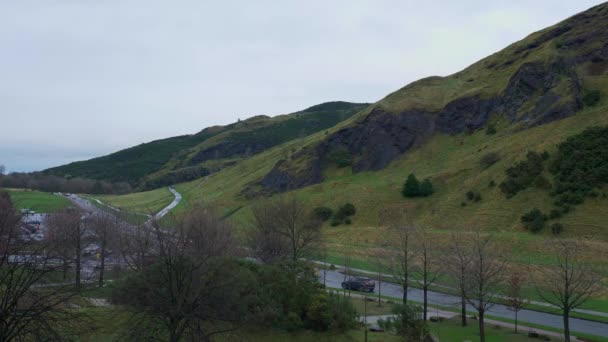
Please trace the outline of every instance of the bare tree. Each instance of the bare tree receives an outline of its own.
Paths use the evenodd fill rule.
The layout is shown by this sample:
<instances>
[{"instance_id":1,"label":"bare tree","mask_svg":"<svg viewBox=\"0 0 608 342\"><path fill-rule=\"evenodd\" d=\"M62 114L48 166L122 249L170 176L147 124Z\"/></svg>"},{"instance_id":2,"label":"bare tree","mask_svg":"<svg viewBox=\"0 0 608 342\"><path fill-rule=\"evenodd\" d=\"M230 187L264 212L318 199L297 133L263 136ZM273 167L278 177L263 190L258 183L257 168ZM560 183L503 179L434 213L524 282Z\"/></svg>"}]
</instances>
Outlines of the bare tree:
<instances>
[{"instance_id":1,"label":"bare tree","mask_svg":"<svg viewBox=\"0 0 608 342\"><path fill-rule=\"evenodd\" d=\"M64 261L64 273L69 262L73 263L75 268L75 284L78 288L81 284L81 259L83 250L85 246L84 239L86 231L82 219L83 215L82 211L73 207L71 207L51 216L47 220L47 228L46 237L48 241L54 245L55 250L59 251Z\"/></svg>"},{"instance_id":2,"label":"bare tree","mask_svg":"<svg viewBox=\"0 0 608 342\"><path fill-rule=\"evenodd\" d=\"M278 234L275 219L275 210L274 206L267 204L255 206L253 211L254 223L253 228L248 231L247 242L255 257L265 263L274 263L289 258L289 244L287 239L283 234Z\"/></svg>"},{"instance_id":3,"label":"bare tree","mask_svg":"<svg viewBox=\"0 0 608 342\"><path fill-rule=\"evenodd\" d=\"M543 300L557 307L562 310L564 329L565 342L570 342L570 333L569 320L571 312L582 305L593 295L599 290L598 285L602 277L588 265L582 262L581 257L582 244L578 241L572 240L556 239L558 240L550 240L547 244L555 259L555 265L543 268L538 274L541 278L536 280L538 293Z\"/></svg>"},{"instance_id":4,"label":"bare tree","mask_svg":"<svg viewBox=\"0 0 608 342\"><path fill-rule=\"evenodd\" d=\"M466 300L465 296L466 288L466 280L468 276L468 271L472 255L472 249L470 243L461 235L451 234L451 242L447 253L444 258L445 269L447 273L456 283L460 295L461 313L461 326L467 326Z\"/></svg>"},{"instance_id":5,"label":"bare tree","mask_svg":"<svg viewBox=\"0 0 608 342\"><path fill-rule=\"evenodd\" d=\"M378 249L373 253L373 257L372 261L377 270L378 294L377 300L378 302L378 306L382 305L381 297L382 289L383 274L386 270L387 266L388 253L383 249Z\"/></svg>"},{"instance_id":6,"label":"bare tree","mask_svg":"<svg viewBox=\"0 0 608 342\"><path fill-rule=\"evenodd\" d=\"M98 258L100 263L99 266L99 273L98 282L99 286L103 286L106 259L109 245L111 241L110 241L115 235L116 229L120 223L117 217L104 211L101 211L91 218L90 223L95 236L95 240L99 245L99 249Z\"/></svg>"},{"instance_id":7,"label":"bare tree","mask_svg":"<svg viewBox=\"0 0 608 342\"><path fill-rule=\"evenodd\" d=\"M415 238L416 243L414 249L415 250L414 254L416 261L413 274L414 277L423 290L423 318L425 322L427 320L428 300L428 289L437 279L440 275L442 270L441 264L437 254L438 248L434 245L434 241L428 229L429 228L421 228L416 231Z\"/></svg>"},{"instance_id":8,"label":"bare tree","mask_svg":"<svg viewBox=\"0 0 608 342\"><path fill-rule=\"evenodd\" d=\"M129 226L117 232L118 240L118 244L122 258L127 267L133 271L139 271L143 269L149 264L156 253L155 248L155 241L153 227L156 223L152 220L151 224L143 224L135 226Z\"/></svg>"},{"instance_id":9,"label":"bare tree","mask_svg":"<svg viewBox=\"0 0 608 342\"><path fill-rule=\"evenodd\" d=\"M232 255L235 249L231 226L217 217L213 212L202 208L198 208L178 220L172 231L164 231L156 223L153 227L153 233L155 248L158 252L152 264L142 269L133 276L128 278L125 285L118 291L115 301L134 308L136 313L144 311L143 315L135 314L132 331L140 333L149 329L151 320L158 326L163 326L163 332L153 331L144 336L138 335L138 338L148 340L157 339L165 333L171 342L179 341L185 338L198 341L208 341L210 336L234 329L234 325L224 325L215 326L214 322L238 322L243 319L243 306L247 306L247 284L242 279L242 275L232 270L228 257Z\"/></svg>"},{"instance_id":10,"label":"bare tree","mask_svg":"<svg viewBox=\"0 0 608 342\"><path fill-rule=\"evenodd\" d=\"M77 312L65 309L67 303L75 294L72 287L64 286L44 286L43 283L50 281L50 276L59 269L53 261L52 254L47 244L31 239L26 235L21 234L20 225L20 218L12 204L8 195L4 192L0 192L0 341L64 341L67 324L72 324L77 318Z\"/></svg>"},{"instance_id":11,"label":"bare tree","mask_svg":"<svg viewBox=\"0 0 608 342\"><path fill-rule=\"evenodd\" d=\"M6 169L4 165L0 164L0 176L4 175L6 171Z\"/></svg>"},{"instance_id":12,"label":"bare tree","mask_svg":"<svg viewBox=\"0 0 608 342\"><path fill-rule=\"evenodd\" d=\"M475 308L478 313L479 332L480 336L480 342L485 342L485 331L484 320L485 314L495 303L503 281L506 259L500 254L500 250L494 241L492 235L482 235L478 230L472 237L471 261L467 271L468 275L465 282L465 297L468 303Z\"/></svg>"},{"instance_id":13,"label":"bare tree","mask_svg":"<svg viewBox=\"0 0 608 342\"><path fill-rule=\"evenodd\" d=\"M519 332L518 331L518 312L522 310L529 302L529 301L525 296L523 292L524 278L520 274L516 273L512 273L508 280L508 284L506 296L506 301L509 307L514 313L515 329L515 333Z\"/></svg>"},{"instance_id":14,"label":"bare tree","mask_svg":"<svg viewBox=\"0 0 608 342\"><path fill-rule=\"evenodd\" d=\"M257 244L253 249L259 257L267 259L287 259L295 262L302 258L311 256L321 240L320 230L321 222L313 215L311 210L295 197L283 195L256 205L253 209L254 221L253 241Z\"/></svg>"},{"instance_id":15,"label":"bare tree","mask_svg":"<svg viewBox=\"0 0 608 342\"><path fill-rule=\"evenodd\" d=\"M409 225L396 225L391 228L392 232L390 241L387 241L393 250L389 257L389 267L394 278L402 288L403 292L402 303L407 304L410 277L412 272L411 267L412 260L414 256L412 245L415 228Z\"/></svg>"}]
</instances>

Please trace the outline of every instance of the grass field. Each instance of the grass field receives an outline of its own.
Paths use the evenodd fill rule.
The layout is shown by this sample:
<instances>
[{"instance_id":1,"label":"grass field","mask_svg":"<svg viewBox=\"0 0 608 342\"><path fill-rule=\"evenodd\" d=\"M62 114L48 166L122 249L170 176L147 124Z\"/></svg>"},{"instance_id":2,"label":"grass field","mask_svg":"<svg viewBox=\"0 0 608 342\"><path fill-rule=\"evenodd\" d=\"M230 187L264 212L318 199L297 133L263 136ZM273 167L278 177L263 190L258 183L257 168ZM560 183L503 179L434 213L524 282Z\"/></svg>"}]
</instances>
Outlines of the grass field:
<instances>
[{"instance_id":1,"label":"grass field","mask_svg":"<svg viewBox=\"0 0 608 342\"><path fill-rule=\"evenodd\" d=\"M138 213L152 214L156 213L171 203L174 198L173 194L166 188L160 188L155 190L124 195L106 195L90 196L123 211Z\"/></svg>"},{"instance_id":2,"label":"grass field","mask_svg":"<svg viewBox=\"0 0 608 342\"><path fill-rule=\"evenodd\" d=\"M13 189L6 189L10 196L15 206L18 210L27 208L39 213L53 213L61 210L71 205L70 201L64 197L50 193L29 190Z\"/></svg>"}]
</instances>

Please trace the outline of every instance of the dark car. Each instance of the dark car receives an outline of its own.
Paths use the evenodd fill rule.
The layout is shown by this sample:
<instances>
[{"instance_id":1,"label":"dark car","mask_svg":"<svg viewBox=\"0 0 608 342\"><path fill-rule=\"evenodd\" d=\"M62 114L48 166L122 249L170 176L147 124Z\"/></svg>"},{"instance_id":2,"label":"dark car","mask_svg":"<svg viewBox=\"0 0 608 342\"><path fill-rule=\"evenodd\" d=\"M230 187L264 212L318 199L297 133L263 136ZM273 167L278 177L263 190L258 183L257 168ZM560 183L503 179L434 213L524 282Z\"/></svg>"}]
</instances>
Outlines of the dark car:
<instances>
[{"instance_id":1,"label":"dark car","mask_svg":"<svg viewBox=\"0 0 608 342\"><path fill-rule=\"evenodd\" d=\"M357 277L344 280L341 285L343 289L348 289L357 291L368 292L373 292L375 287L375 282L366 278Z\"/></svg>"}]
</instances>

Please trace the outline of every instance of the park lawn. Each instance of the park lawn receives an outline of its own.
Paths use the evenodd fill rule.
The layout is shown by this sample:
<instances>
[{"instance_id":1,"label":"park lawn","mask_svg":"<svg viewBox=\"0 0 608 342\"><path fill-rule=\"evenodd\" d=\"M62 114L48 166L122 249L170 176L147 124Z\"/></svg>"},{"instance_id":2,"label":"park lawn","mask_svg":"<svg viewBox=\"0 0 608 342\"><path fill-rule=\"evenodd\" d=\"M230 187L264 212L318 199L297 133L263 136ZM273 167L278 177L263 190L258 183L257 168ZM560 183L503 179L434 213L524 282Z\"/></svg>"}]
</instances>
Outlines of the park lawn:
<instances>
[{"instance_id":1,"label":"park lawn","mask_svg":"<svg viewBox=\"0 0 608 342\"><path fill-rule=\"evenodd\" d=\"M479 338L477 321L470 320L468 326L464 327L460 326L460 319L457 317L451 319L445 320L440 323L429 322L429 327L431 332L434 336L438 337L440 341L457 342L465 341L478 342ZM520 330L519 334L515 334L514 331L508 328L496 326L491 324L486 324L486 342L509 342L532 341L538 341L538 339L527 337L527 334ZM551 340L555 340L553 337Z\"/></svg>"},{"instance_id":2,"label":"park lawn","mask_svg":"<svg viewBox=\"0 0 608 342\"><path fill-rule=\"evenodd\" d=\"M215 336L213 341L222 342L280 342L284 341L299 342L339 342L364 341L364 331L362 327L346 332L330 332L300 331L292 333L274 329L251 327L244 327L235 331ZM89 307L81 309L83 313L87 315L88 319L94 322L94 327L89 329L86 333L81 334L78 341L87 342L106 342L124 340L124 331L128 327L130 314L127 310L119 306L112 306L108 307ZM402 341L399 337L384 333L374 334L370 333L368 341L373 342L393 342Z\"/></svg>"},{"instance_id":3,"label":"park lawn","mask_svg":"<svg viewBox=\"0 0 608 342\"><path fill-rule=\"evenodd\" d=\"M51 193L22 189L5 189L9 194L15 206L18 210L25 209L30 209L39 213L52 213L60 211L70 206L71 202L65 197Z\"/></svg>"},{"instance_id":4,"label":"park lawn","mask_svg":"<svg viewBox=\"0 0 608 342\"><path fill-rule=\"evenodd\" d=\"M381 305L378 304L376 295L372 294L368 297L376 301L367 301L367 308L364 298L361 298L353 296L350 299L358 314L362 317L366 312L368 316L387 315L392 314L392 310L393 304L388 303L384 300L381 301ZM366 295L366 294L354 292L357 295Z\"/></svg>"},{"instance_id":5,"label":"park lawn","mask_svg":"<svg viewBox=\"0 0 608 342\"><path fill-rule=\"evenodd\" d=\"M155 214L171 203L174 198L173 194L166 188L160 188L155 190L123 195L102 195L92 196L92 197L121 210L136 213Z\"/></svg>"}]
</instances>

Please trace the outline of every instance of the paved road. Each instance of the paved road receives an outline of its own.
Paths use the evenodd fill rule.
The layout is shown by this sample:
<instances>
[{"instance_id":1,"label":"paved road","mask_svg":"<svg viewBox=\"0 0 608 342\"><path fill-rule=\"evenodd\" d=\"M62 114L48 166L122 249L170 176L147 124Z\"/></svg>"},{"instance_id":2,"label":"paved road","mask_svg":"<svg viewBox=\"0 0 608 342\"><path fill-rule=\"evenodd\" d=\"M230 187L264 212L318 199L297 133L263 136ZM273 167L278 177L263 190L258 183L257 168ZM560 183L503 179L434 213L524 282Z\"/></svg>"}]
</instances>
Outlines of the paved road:
<instances>
[{"instance_id":1,"label":"paved road","mask_svg":"<svg viewBox=\"0 0 608 342\"><path fill-rule=\"evenodd\" d=\"M580 308L573 310L574 312L583 313L596 316L607 317L608 319L608 312L596 311L597 310L581 309ZM351 267L350 270L354 272L366 275L371 278L377 278L379 273L375 272L371 272L366 270L354 268ZM531 300L530 303L536 305L558 310L558 308L551 304L544 302ZM436 287L445 288L448 293L450 290L454 290L453 288L448 286L439 284L435 284ZM388 279L393 278L393 274L380 273L384 279ZM332 265L325 262L310 260L313 262L322 265L327 266L325 267ZM344 268L344 266L340 265L333 264L336 268ZM497 297L507 298L505 296L497 295ZM415 281L412 277L411 281Z\"/></svg>"},{"instance_id":2,"label":"paved road","mask_svg":"<svg viewBox=\"0 0 608 342\"><path fill-rule=\"evenodd\" d=\"M562 329L563 325L562 316L530 310L524 310L519 311L518 317L519 321L537 324L555 328ZM581 332L604 337L608 337L608 324L604 323L590 321L574 318L570 318L570 326L572 331ZM428 295L429 303L446 307L460 308L460 297L432 291L428 291ZM322 283L325 272L325 279L327 287L341 288L341 283L345 278L344 274L334 271L327 270L327 272L321 271L319 276ZM383 282L381 290L383 296L391 297L401 299L403 292L400 286L396 284ZM486 314L509 319L513 319L513 312L503 305L494 305ZM408 300L419 302L423 302L423 290L411 288L408 292ZM473 312L476 310L468 304L467 310ZM377 294L378 286L377 281L374 293Z\"/></svg>"},{"instance_id":3,"label":"paved road","mask_svg":"<svg viewBox=\"0 0 608 342\"><path fill-rule=\"evenodd\" d=\"M170 192L174 195L174 200L166 207L159 212L153 217L156 219L160 219L166 215L167 213L178 205L182 199L182 197L180 193L176 191L173 187L169 187Z\"/></svg>"}]
</instances>

